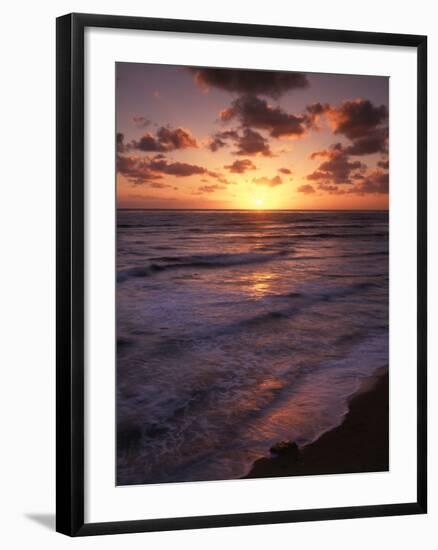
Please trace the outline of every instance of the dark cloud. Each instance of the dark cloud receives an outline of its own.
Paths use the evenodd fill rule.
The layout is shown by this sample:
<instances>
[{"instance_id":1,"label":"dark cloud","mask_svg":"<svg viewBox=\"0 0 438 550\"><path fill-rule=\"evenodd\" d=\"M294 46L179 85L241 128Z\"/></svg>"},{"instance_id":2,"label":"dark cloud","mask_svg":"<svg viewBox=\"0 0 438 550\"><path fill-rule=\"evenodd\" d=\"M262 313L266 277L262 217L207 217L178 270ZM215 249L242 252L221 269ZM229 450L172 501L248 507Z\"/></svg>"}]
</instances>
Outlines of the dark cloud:
<instances>
[{"instance_id":1,"label":"dark cloud","mask_svg":"<svg viewBox=\"0 0 438 550\"><path fill-rule=\"evenodd\" d=\"M304 119L304 123L307 127L312 128L319 129L318 123L322 116L326 114L331 108L330 104L326 103L319 103L319 102L307 106L305 115L303 115Z\"/></svg>"},{"instance_id":2,"label":"dark cloud","mask_svg":"<svg viewBox=\"0 0 438 550\"><path fill-rule=\"evenodd\" d=\"M388 148L388 128L384 127L385 128L378 128L369 132L366 136L355 139L349 147L347 147L346 152L352 155L366 155L376 153L386 153Z\"/></svg>"},{"instance_id":3,"label":"dark cloud","mask_svg":"<svg viewBox=\"0 0 438 550\"><path fill-rule=\"evenodd\" d=\"M210 177L215 179L220 183L226 185L235 183L233 182L228 180L223 174L219 172L212 171L206 170L206 175L210 176Z\"/></svg>"},{"instance_id":4,"label":"dark cloud","mask_svg":"<svg viewBox=\"0 0 438 550\"><path fill-rule=\"evenodd\" d=\"M240 174L244 173L249 170L253 170L257 168L256 167L253 162L249 159L243 159L241 160L236 160L230 165L225 165L224 168L228 169L230 172Z\"/></svg>"},{"instance_id":5,"label":"dark cloud","mask_svg":"<svg viewBox=\"0 0 438 550\"><path fill-rule=\"evenodd\" d=\"M237 183L235 182L227 179L227 178L220 174L216 174L218 175L212 176L216 178L218 182L226 185L233 184Z\"/></svg>"},{"instance_id":6,"label":"dark cloud","mask_svg":"<svg viewBox=\"0 0 438 550\"><path fill-rule=\"evenodd\" d=\"M197 141L192 135L189 130L180 127L173 129L162 126L157 131L154 137L150 132L146 133L138 140L131 141L128 146L129 148L146 152L166 152L180 149L193 148L198 147Z\"/></svg>"},{"instance_id":7,"label":"dark cloud","mask_svg":"<svg viewBox=\"0 0 438 550\"><path fill-rule=\"evenodd\" d=\"M151 124L151 121L143 116L134 116L132 120L133 120L134 124L139 128L145 128Z\"/></svg>"},{"instance_id":8,"label":"dark cloud","mask_svg":"<svg viewBox=\"0 0 438 550\"><path fill-rule=\"evenodd\" d=\"M331 184L325 183L321 183L319 184L318 185L318 189L326 192L330 194L345 194L345 190L341 190L336 186Z\"/></svg>"},{"instance_id":9,"label":"dark cloud","mask_svg":"<svg viewBox=\"0 0 438 550\"><path fill-rule=\"evenodd\" d=\"M212 185L208 185L200 186L195 194L213 193L214 192L220 190L226 189L225 185L213 184Z\"/></svg>"},{"instance_id":10,"label":"dark cloud","mask_svg":"<svg viewBox=\"0 0 438 550\"><path fill-rule=\"evenodd\" d=\"M377 166L383 169L388 170L389 168L389 160L382 160L377 163Z\"/></svg>"},{"instance_id":11,"label":"dark cloud","mask_svg":"<svg viewBox=\"0 0 438 550\"><path fill-rule=\"evenodd\" d=\"M247 127L242 129L240 133L236 129L217 132L212 138L207 147L213 152L215 152L221 148L232 144L237 148L232 154L241 155L255 156L254 155L273 156L267 139L258 132Z\"/></svg>"},{"instance_id":12,"label":"dark cloud","mask_svg":"<svg viewBox=\"0 0 438 550\"><path fill-rule=\"evenodd\" d=\"M389 173L382 170L374 170L369 174L365 177L361 183L355 187L353 192L357 194L389 194Z\"/></svg>"},{"instance_id":13,"label":"dark cloud","mask_svg":"<svg viewBox=\"0 0 438 550\"><path fill-rule=\"evenodd\" d=\"M312 153L310 158L314 159L320 157L326 158L315 171L307 176L307 180L335 184L351 184L355 177L366 169L366 165L359 161L351 161L348 155L341 144L336 144L328 149Z\"/></svg>"},{"instance_id":14,"label":"dark cloud","mask_svg":"<svg viewBox=\"0 0 438 550\"><path fill-rule=\"evenodd\" d=\"M330 148L321 150L319 151L312 152L310 155L310 159L314 160L316 158L320 157L324 158L325 157L330 158L338 152L340 152L344 153L343 147L341 143L336 143L332 145L331 144Z\"/></svg>"},{"instance_id":15,"label":"dark cloud","mask_svg":"<svg viewBox=\"0 0 438 550\"><path fill-rule=\"evenodd\" d=\"M260 129L268 131L271 136L277 138L283 137L300 136L304 134L306 130L306 116L298 116L288 113L279 107L274 107L268 104L266 100L254 96L246 95L238 98L232 102L231 107L227 108L220 113L220 118L224 121L228 121L234 119L238 119L243 126Z\"/></svg>"},{"instance_id":16,"label":"dark cloud","mask_svg":"<svg viewBox=\"0 0 438 550\"><path fill-rule=\"evenodd\" d=\"M333 195L342 195L351 194L355 195L378 194L388 194L389 190L389 176L388 172L381 170L375 170L367 174L358 177L359 183L356 183L350 186L338 187L338 186L323 182L318 184L318 189Z\"/></svg>"},{"instance_id":17,"label":"dark cloud","mask_svg":"<svg viewBox=\"0 0 438 550\"><path fill-rule=\"evenodd\" d=\"M162 182L157 181L153 181L148 184L148 186L151 188L160 189L173 187L171 185L162 183Z\"/></svg>"},{"instance_id":18,"label":"dark cloud","mask_svg":"<svg viewBox=\"0 0 438 550\"><path fill-rule=\"evenodd\" d=\"M124 134L122 133L117 133L116 138L117 152L119 153L124 152L125 147L124 142Z\"/></svg>"},{"instance_id":19,"label":"dark cloud","mask_svg":"<svg viewBox=\"0 0 438 550\"><path fill-rule=\"evenodd\" d=\"M152 158L143 158L118 155L117 162L117 171L124 176L131 182L135 184L154 184L153 187L164 187L164 184L157 185L156 181L162 179L164 175L171 175L177 177L188 177L194 175L205 175L217 178L219 182L222 176L208 170L204 167L183 162L170 162L166 159L158 158L156 156Z\"/></svg>"},{"instance_id":20,"label":"dark cloud","mask_svg":"<svg viewBox=\"0 0 438 550\"><path fill-rule=\"evenodd\" d=\"M148 161L134 157L118 155L117 160L117 171L128 179L131 183L138 184L150 183L162 178L161 175L153 172L150 168Z\"/></svg>"},{"instance_id":21,"label":"dark cloud","mask_svg":"<svg viewBox=\"0 0 438 550\"><path fill-rule=\"evenodd\" d=\"M331 109L331 108L330 104L326 103L323 104L319 102L317 103L311 104L306 107L306 111L312 116L320 116L324 114Z\"/></svg>"},{"instance_id":22,"label":"dark cloud","mask_svg":"<svg viewBox=\"0 0 438 550\"><path fill-rule=\"evenodd\" d=\"M268 140L261 135L260 133L249 128L245 128L242 133L235 142L237 149L233 154L240 155L246 155L250 156L254 155L273 156Z\"/></svg>"},{"instance_id":23,"label":"dark cloud","mask_svg":"<svg viewBox=\"0 0 438 550\"><path fill-rule=\"evenodd\" d=\"M218 137L214 137L210 142L207 147L213 152L215 152L221 148L225 147L228 143L226 141Z\"/></svg>"},{"instance_id":24,"label":"dark cloud","mask_svg":"<svg viewBox=\"0 0 438 550\"><path fill-rule=\"evenodd\" d=\"M329 107L326 112L333 125L334 133L343 135L349 139L354 140L366 137L378 127L382 125L388 118L388 111L385 105L376 106L368 100L361 99L357 99L352 101L345 101L337 108Z\"/></svg>"},{"instance_id":25,"label":"dark cloud","mask_svg":"<svg viewBox=\"0 0 438 550\"><path fill-rule=\"evenodd\" d=\"M275 98L277 98L287 91L295 89L302 89L308 87L309 83L306 75L298 72L287 72L233 69L211 68L197 68L193 67L188 69L194 74L194 80L199 87L207 90L213 87L227 91L242 94L259 94Z\"/></svg>"},{"instance_id":26,"label":"dark cloud","mask_svg":"<svg viewBox=\"0 0 438 550\"><path fill-rule=\"evenodd\" d=\"M315 190L313 186L309 184L302 184L304 185L300 185L297 189L298 192L306 194L311 194L315 193Z\"/></svg>"},{"instance_id":27,"label":"dark cloud","mask_svg":"<svg viewBox=\"0 0 438 550\"><path fill-rule=\"evenodd\" d=\"M254 178L252 181L257 185L262 185L266 186L273 187L283 184L283 181L280 176L277 175L271 178L265 177Z\"/></svg>"},{"instance_id":28,"label":"dark cloud","mask_svg":"<svg viewBox=\"0 0 438 550\"><path fill-rule=\"evenodd\" d=\"M133 140L128 144L129 149L133 149L146 152L161 151L167 151L167 148L162 144L150 133L146 133L138 140Z\"/></svg>"},{"instance_id":29,"label":"dark cloud","mask_svg":"<svg viewBox=\"0 0 438 550\"><path fill-rule=\"evenodd\" d=\"M316 103L305 107L308 114L308 125L315 127L318 119L324 115L328 118L335 134L342 135L351 141L346 150L347 154L361 156L376 153L387 153L388 145L388 129L387 125L388 111L385 105L376 106L368 100L358 99L350 101L345 101L338 108L326 103Z\"/></svg>"},{"instance_id":30,"label":"dark cloud","mask_svg":"<svg viewBox=\"0 0 438 550\"><path fill-rule=\"evenodd\" d=\"M278 171L283 174L287 175L291 175L292 173L293 172L289 169L287 168L279 168Z\"/></svg>"},{"instance_id":31,"label":"dark cloud","mask_svg":"<svg viewBox=\"0 0 438 550\"><path fill-rule=\"evenodd\" d=\"M170 162L170 163L166 160L161 160L152 159L148 165L149 169L156 173L160 173L164 174L171 175L178 177L185 177L198 174L207 174L209 173L207 169L201 166L191 164L183 162Z\"/></svg>"},{"instance_id":32,"label":"dark cloud","mask_svg":"<svg viewBox=\"0 0 438 550\"><path fill-rule=\"evenodd\" d=\"M215 152L220 149L228 145L228 140L237 140L239 136L237 130L228 130L224 131L215 133L208 145L209 149L213 152Z\"/></svg>"},{"instance_id":33,"label":"dark cloud","mask_svg":"<svg viewBox=\"0 0 438 550\"><path fill-rule=\"evenodd\" d=\"M197 141L192 135L189 130L180 127L173 129L167 127L161 126L157 131L157 138L159 142L166 146L168 150L184 149L189 148L194 148L198 147Z\"/></svg>"},{"instance_id":34,"label":"dark cloud","mask_svg":"<svg viewBox=\"0 0 438 550\"><path fill-rule=\"evenodd\" d=\"M376 106L368 100L357 99L352 101L345 101L338 107L334 107L328 104L314 104L306 108L310 116L327 116L335 134L342 135L351 142L345 146L340 143L333 144L330 148L315 152L310 155L311 159L320 158L324 160L314 172L308 175L306 179L317 182L320 189L331 193L357 193L386 192L384 176L382 170L377 177L377 172L365 177L366 165L350 157L363 156L379 153L387 156L388 150L388 129L387 125L388 111L384 105ZM352 183L351 190L341 190L335 186ZM388 169L388 163L383 160L378 163L379 168Z\"/></svg>"}]
</instances>

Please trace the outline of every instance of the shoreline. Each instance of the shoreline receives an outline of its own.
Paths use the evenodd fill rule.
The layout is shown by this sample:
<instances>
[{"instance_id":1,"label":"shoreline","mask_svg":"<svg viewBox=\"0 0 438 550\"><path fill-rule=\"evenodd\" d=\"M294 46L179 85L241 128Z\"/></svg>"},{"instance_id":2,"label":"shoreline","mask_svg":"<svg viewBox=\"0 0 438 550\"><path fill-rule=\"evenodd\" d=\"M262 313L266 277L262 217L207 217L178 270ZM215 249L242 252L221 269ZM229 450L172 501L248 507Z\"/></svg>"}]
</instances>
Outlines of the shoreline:
<instances>
[{"instance_id":1,"label":"shoreline","mask_svg":"<svg viewBox=\"0 0 438 550\"><path fill-rule=\"evenodd\" d=\"M389 380L388 369L384 366L362 382L360 387L351 397L348 404L349 410L340 425L326 432L311 444L299 449L293 444L286 447L276 454L256 460L247 474L243 478L259 478L350 473L389 471Z\"/></svg>"}]
</instances>

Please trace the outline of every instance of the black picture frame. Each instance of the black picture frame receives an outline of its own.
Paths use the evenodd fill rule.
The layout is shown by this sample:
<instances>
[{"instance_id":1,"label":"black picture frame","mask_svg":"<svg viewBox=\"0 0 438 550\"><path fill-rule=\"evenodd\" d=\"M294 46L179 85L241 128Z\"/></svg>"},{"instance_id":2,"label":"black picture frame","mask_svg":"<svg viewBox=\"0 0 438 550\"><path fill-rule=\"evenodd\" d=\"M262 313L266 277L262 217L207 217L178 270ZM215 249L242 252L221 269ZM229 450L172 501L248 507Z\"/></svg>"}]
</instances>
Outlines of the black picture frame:
<instances>
[{"instance_id":1,"label":"black picture frame","mask_svg":"<svg viewBox=\"0 0 438 550\"><path fill-rule=\"evenodd\" d=\"M427 40L425 36L213 22L86 14L68 14L57 19L57 154L57 357L57 417L56 530L66 535L79 536L263 524L415 514L427 513L427 419L426 415L427 381L426 365L427 281L426 233L427 229L426 186L427 142ZM184 517L97 523L84 523L84 30L88 27L98 27L269 38L411 47L417 51L417 197L418 250L417 265L418 285L417 342L417 426L417 498L415 502L364 506L190 517Z\"/></svg>"}]
</instances>

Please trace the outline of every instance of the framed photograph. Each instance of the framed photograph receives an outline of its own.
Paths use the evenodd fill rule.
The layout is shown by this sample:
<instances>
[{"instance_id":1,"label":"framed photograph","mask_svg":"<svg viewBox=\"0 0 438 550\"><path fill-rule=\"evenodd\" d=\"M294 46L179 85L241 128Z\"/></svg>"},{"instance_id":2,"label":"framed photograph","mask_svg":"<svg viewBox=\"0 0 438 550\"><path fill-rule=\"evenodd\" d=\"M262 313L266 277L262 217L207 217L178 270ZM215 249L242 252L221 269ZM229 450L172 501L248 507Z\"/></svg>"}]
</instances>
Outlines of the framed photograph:
<instances>
[{"instance_id":1,"label":"framed photograph","mask_svg":"<svg viewBox=\"0 0 438 550\"><path fill-rule=\"evenodd\" d=\"M426 513L426 37L421 36L99 15L71 14L57 19L57 531L74 536Z\"/></svg>"}]
</instances>

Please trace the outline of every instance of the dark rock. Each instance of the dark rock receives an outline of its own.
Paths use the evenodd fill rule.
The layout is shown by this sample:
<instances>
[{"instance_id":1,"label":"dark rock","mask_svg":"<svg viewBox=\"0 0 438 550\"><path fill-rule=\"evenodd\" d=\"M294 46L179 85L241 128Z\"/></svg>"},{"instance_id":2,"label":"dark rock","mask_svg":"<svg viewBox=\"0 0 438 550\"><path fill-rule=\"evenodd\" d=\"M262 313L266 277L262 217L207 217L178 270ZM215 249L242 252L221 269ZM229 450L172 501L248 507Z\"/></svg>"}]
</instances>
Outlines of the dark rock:
<instances>
[{"instance_id":1,"label":"dark rock","mask_svg":"<svg viewBox=\"0 0 438 550\"><path fill-rule=\"evenodd\" d=\"M299 453L299 448L297 444L293 441L280 441L272 446L270 449L270 452L275 455L295 455Z\"/></svg>"}]
</instances>

